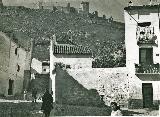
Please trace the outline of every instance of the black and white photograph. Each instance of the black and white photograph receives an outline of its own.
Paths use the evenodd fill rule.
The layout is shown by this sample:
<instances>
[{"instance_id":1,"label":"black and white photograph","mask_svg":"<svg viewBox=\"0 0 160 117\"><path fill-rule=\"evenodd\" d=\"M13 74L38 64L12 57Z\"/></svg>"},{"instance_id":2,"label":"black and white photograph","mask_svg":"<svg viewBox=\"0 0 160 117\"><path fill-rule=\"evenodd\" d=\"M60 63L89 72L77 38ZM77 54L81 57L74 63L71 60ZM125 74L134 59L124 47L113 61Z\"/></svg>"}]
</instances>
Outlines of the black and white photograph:
<instances>
[{"instance_id":1,"label":"black and white photograph","mask_svg":"<svg viewBox=\"0 0 160 117\"><path fill-rule=\"evenodd\" d=\"M160 0L0 0L0 117L43 117L66 116L160 116Z\"/></svg>"}]
</instances>

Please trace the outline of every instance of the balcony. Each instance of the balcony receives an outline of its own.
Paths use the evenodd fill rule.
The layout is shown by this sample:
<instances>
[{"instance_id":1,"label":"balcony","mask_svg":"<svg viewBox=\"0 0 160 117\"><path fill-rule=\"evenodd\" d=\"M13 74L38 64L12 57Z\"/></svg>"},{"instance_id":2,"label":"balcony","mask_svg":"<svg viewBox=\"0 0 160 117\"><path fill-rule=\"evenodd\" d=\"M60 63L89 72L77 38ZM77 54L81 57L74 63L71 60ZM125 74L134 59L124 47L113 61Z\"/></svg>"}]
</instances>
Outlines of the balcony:
<instances>
[{"instance_id":1,"label":"balcony","mask_svg":"<svg viewBox=\"0 0 160 117\"><path fill-rule=\"evenodd\" d=\"M158 46L157 36L154 34L154 27L138 27L137 30L136 35L137 41L137 45L142 46Z\"/></svg>"},{"instance_id":2,"label":"balcony","mask_svg":"<svg viewBox=\"0 0 160 117\"><path fill-rule=\"evenodd\" d=\"M140 64L136 64L135 66L136 70L136 74L159 74L160 72L159 68L159 64L152 64L148 65Z\"/></svg>"}]
</instances>

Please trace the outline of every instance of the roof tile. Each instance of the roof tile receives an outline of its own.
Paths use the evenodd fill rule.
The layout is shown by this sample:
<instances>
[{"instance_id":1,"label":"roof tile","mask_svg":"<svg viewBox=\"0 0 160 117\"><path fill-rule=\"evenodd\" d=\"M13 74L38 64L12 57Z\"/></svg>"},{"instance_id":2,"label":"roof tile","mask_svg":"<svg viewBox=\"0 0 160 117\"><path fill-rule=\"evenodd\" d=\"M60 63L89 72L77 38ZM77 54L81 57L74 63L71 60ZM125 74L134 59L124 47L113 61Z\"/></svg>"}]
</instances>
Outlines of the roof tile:
<instances>
[{"instance_id":1,"label":"roof tile","mask_svg":"<svg viewBox=\"0 0 160 117\"><path fill-rule=\"evenodd\" d=\"M57 54L92 54L91 50L87 47L85 47L74 45L54 45L54 52L52 53Z\"/></svg>"}]
</instances>

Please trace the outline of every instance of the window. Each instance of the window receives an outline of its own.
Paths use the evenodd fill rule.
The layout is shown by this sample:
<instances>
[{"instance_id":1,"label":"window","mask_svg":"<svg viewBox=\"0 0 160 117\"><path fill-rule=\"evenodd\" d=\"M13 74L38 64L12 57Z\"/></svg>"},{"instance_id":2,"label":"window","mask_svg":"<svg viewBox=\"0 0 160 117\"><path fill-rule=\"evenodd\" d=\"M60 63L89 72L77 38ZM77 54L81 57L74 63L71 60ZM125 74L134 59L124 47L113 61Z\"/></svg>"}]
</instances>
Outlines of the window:
<instances>
[{"instance_id":1,"label":"window","mask_svg":"<svg viewBox=\"0 0 160 117\"><path fill-rule=\"evenodd\" d=\"M9 84L8 95L13 95L13 90L14 80L9 79Z\"/></svg>"},{"instance_id":2,"label":"window","mask_svg":"<svg viewBox=\"0 0 160 117\"><path fill-rule=\"evenodd\" d=\"M21 71L20 70L20 66L18 64L17 66L17 72Z\"/></svg>"},{"instance_id":3,"label":"window","mask_svg":"<svg viewBox=\"0 0 160 117\"><path fill-rule=\"evenodd\" d=\"M15 54L17 55L18 48L15 49Z\"/></svg>"}]
</instances>

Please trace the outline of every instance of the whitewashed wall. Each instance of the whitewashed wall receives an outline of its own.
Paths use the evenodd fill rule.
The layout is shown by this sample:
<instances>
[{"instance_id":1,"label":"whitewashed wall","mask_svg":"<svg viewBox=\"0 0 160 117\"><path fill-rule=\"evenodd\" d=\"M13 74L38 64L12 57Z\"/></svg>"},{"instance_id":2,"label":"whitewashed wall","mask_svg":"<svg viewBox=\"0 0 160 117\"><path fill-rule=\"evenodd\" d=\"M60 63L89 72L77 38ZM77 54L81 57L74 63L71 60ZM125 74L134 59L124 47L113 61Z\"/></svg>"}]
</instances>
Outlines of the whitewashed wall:
<instances>
[{"instance_id":1,"label":"whitewashed wall","mask_svg":"<svg viewBox=\"0 0 160 117\"><path fill-rule=\"evenodd\" d=\"M31 67L35 70L40 74L42 73L42 62L35 58L32 59Z\"/></svg>"}]
</instances>

